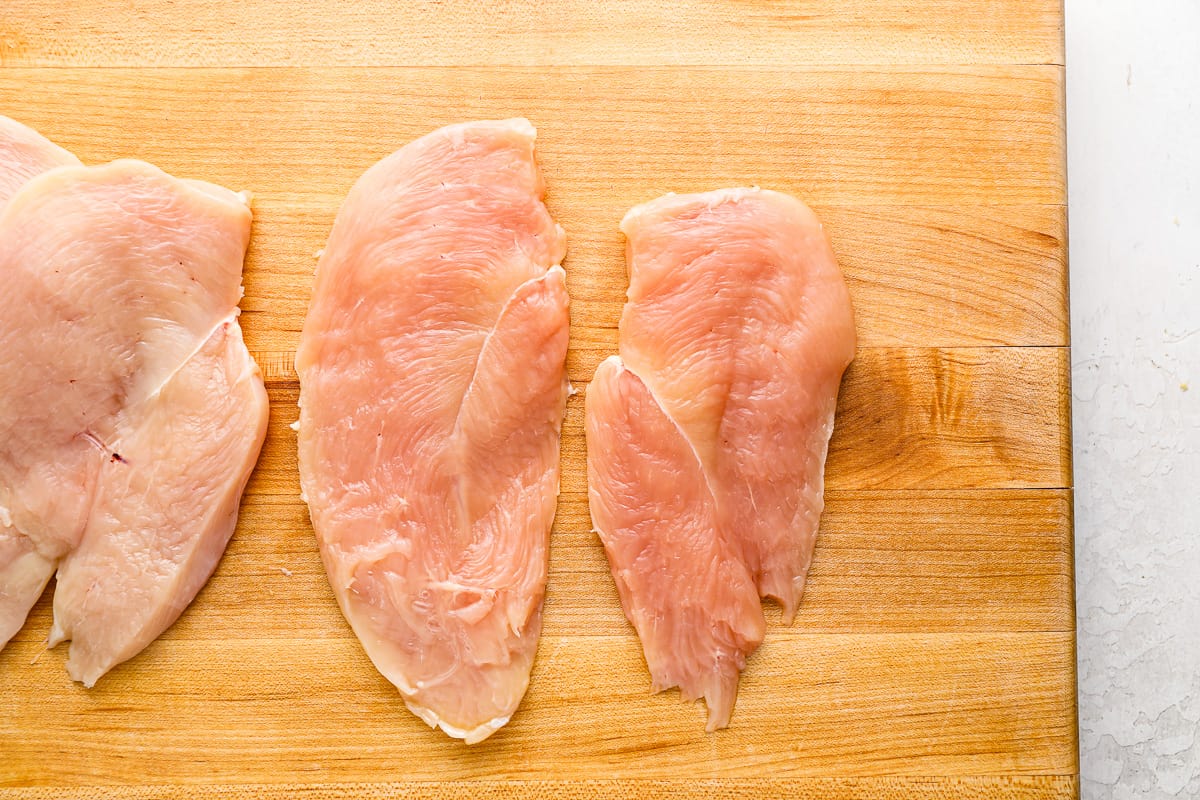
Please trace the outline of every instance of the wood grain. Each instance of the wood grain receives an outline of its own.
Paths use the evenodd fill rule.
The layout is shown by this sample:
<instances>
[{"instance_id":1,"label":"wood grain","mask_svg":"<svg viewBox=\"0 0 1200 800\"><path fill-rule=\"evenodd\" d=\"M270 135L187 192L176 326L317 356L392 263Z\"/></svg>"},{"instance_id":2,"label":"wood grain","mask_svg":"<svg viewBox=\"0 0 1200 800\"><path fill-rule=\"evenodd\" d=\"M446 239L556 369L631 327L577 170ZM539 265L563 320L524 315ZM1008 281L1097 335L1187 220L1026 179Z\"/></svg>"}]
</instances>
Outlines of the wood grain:
<instances>
[{"instance_id":1,"label":"wood grain","mask_svg":"<svg viewBox=\"0 0 1200 800\"><path fill-rule=\"evenodd\" d=\"M379 783L218 785L155 786L119 787L87 786L86 796L95 800L156 800L167 797L197 800L246 796L267 800L351 800L406 800L435 797L445 800L505 800L514 796L539 800L641 800L663 798L706 800L955 800L1060 800L1078 796L1078 780L1073 776L1006 776L842 778L675 780L619 780L613 779L522 781L386 782ZM2 800L56 800L64 795L62 789L37 787L21 789L0 789Z\"/></svg>"},{"instance_id":2,"label":"wood grain","mask_svg":"<svg viewBox=\"0 0 1200 800\"><path fill-rule=\"evenodd\" d=\"M834 248L855 300L855 313L861 346L923 346L946 347L982 345L1033 346L1063 346L1069 344L1065 251L1066 206L1041 206L990 206L949 208L816 206L816 211L832 235Z\"/></svg>"},{"instance_id":3,"label":"wood grain","mask_svg":"<svg viewBox=\"0 0 1200 800\"><path fill-rule=\"evenodd\" d=\"M820 206L814 208L826 223L854 297L860 345L957 347L985 345L1050 346L1068 344L1066 271L1064 262L1065 210L1062 206L990 206L965 209ZM255 199L254 235L248 260L243 324L258 355L276 359L275 351L295 348L307 305L315 252L323 246L340 200L331 194L310 202L295 194L259 195ZM624 240L616 226L624 210L619 201L578 194L552 183L551 206L568 231L567 268L574 320L616 326L624 300Z\"/></svg>"},{"instance_id":4,"label":"wood grain","mask_svg":"<svg viewBox=\"0 0 1200 800\"><path fill-rule=\"evenodd\" d=\"M0 105L90 163L134 155L179 175L210 180L267 197L286 192L287 205L306 210L314 199L337 204L366 166L434 127L467 119L526 115L539 129L538 153L561 224L575 230L577 208L594 208L614 225L630 206L662 194L752 183L793 192L816 205L1062 205L1065 201L1064 125L1060 117L1064 72L1058 66L1030 66L689 68L637 67L484 68L0 69Z\"/></svg>"},{"instance_id":5,"label":"wood grain","mask_svg":"<svg viewBox=\"0 0 1200 800\"><path fill-rule=\"evenodd\" d=\"M1072 589L1071 497L1065 490L973 491L873 491L830 491L800 619L792 628L782 626L777 607L767 606L773 636L801 636L818 633L925 632L1071 632L1075 623L1069 612ZM226 640L249 635L274 640L295 640L286 647L300 648L308 638L349 638L351 634L337 609L317 552L306 511L293 490L283 496L254 492L245 500L237 534L201 597L161 640ZM633 635L621 612L604 554L591 530L585 493L563 493L553 533L546 624L547 635ZM49 593L14 640L37 645L49 630L51 613Z\"/></svg>"},{"instance_id":6,"label":"wood grain","mask_svg":"<svg viewBox=\"0 0 1200 800\"><path fill-rule=\"evenodd\" d=\"M1070 486L1070 440L1061 420L1070 407L1067 386L1069 362L1065 348L862 348L844 378L826 472L828 486L840 489L1057 488ZM275 409L269 427L269 441L286 443L280 448L268 445L250 482L251 493L298 493L293 434L288 427L298 418L298 390L290 352L253 352L264 372ZM567 371L579 394L571 398L563 428L563 491L586 492L583 397L597 364L616 351L616 328L580 325L576 314Z\"/></svg>"},{"instance_id":7,"label":"wood grain","mask_svg":"<svg viewBox=\"0 0 1200 800\"><path fill-rule=\"evenodd\" d=\"M1061 0L860 0L613 0L410 2L86 0L66 11L55 0L9 0L0 6L0 112L32 125L90 162L142 157L171 172L254 192L255 223L246 265L242 326L267 379L272 408L268 440L244 501L237 532L215 575L175 627L89 692L66 680L63 648L44 653L50 594L0 658L0 798L156 797L759 798L1042 800L1077 797L1062 30ZM705 736L700 708L680 703L676 691L651 697L637 639L623 617L587 513L581 393L570 400L563 438L563 489L553 535L544 633L529 695L508 728L471 749L426 729L371 666L335 606L299 493L295 464L296 381L291 362L310 292L315 256L350 185L371 163L442 123L517 115L534 121L551 211L567 231L572 318L571 380L584 393L596 363L613 351L626 285L620 218L629 207L664 193L752 183L797 194L821 215L852 290L861 350L844 383L827 472L827 506L807 591L794 626L768 605L768 636L745 673L731 729Z\"/></svg>"},{"instance_id":8,"label":"wood grain","mask_svg":"<svg viewBox=\"0 0 1200 800\"><path fill-rule=\"evenodd\" d=\"M406 780L555 779L567 763L578 776L621 778L825 777L835 763L840 776L907 775L1069 774L1075 770L1072 633L822 634L784 636L773 632L751 659L742 681L731 727L715 736L704 734L701 708L680 702L676 691L651 696L638 641L632 635L544 635L523 707L502 733L473 748L437 735L400 705L395 689L375 671L353 638L310 639L297 648L252 635L222 641L169 639L155 643L156 657L143 656L116 669L93 691L63 686L61 651L52 651L0 690L9 718L0 723L7 758L0 765L0 785L66 782L269 782L310 771L343 781L390 780L401 770ZM38 646L20 643L0 653L0 668L30 661ZM144 758L148 741L162 757ZM363 720L370 720L370 737L361 736Z\"/></svg>"},{"instance_id":9,"label":"wood grain","mask_svg":"<svg viewBox=\"0 0 1200 800\"><path fill-rule=\"evenodd\" d=\"M721 71L592 69L560 70L553 79L531 70L23 70L0 70L0 108L28 108L20 117L92 162L136 155L177 173L254 191L255 228L246 271L245 329L252 348L265 351L294 349L307 304L312 269L345 192L365 167L414 136L452 119L525 113L540 125L538 151L549 186L549 206L569 235L568 273L575 320L617 320L624 297L624 242L616 225L627 208L665 191L705 190L721 185L758 184L789 191L808 200L823 215L854 291L861 343L866 346L1065 345L1067 335L1061 123L1043 123L1060 101L1061 71L1052 67L1009 69ZM680 98L670 106L657 101L663 95ZM430 98L430 81L446 92Z\"/></svg>"},{"instance_id":10,"label":"wood grain","mask_svg":"<svg viewBox=\"0 0 1200 800\"><path fill-rule=\"evenodd\" d=\"M826 473L829 484L851 487L912 488L1067 487L1071 481L1071 451L1069 431L1062 425L1070 410L1068 352L1063 348L1005 348L932 350L928 349L862 350L845 376Z\"/></svg>"},{"instance_id":11,"label":"wood grain","mask_svg":"<svg viewBox=\"0 0 1200 800\"><path fill-rule=\"evenodd\" d=\"M1068 344L1066 271L1064 262L1065 208L1060 206L991 206L966 208L818 206L814 207L828 228L853 295L860 346L896 346L966 347L983 345L1052 346ZM275 351L295 348L306 308L316 252L323 246L340 200L331 193L314 201L297 194L257 194L255 201L254 234L248 260L243 322L250 342L262 357L276 359ZM565 263L577 327L590 322L615 327L624 301L624 240L616 225L634 197L614 198L586 194L587 187L570 187L571 178L561 172L549 175L552 209L568 232L568 255ZM576 381L591 375L575 369Z\"/></svg>"},{"instance_id":12,"label":"wood grain","mask_svg":"<svg viewBox=\"0 0 1200 800\"><path fill-rule=\"evenodd\" d=\"M714 3L702 0L597 3L585 0L551 2L490 0L397 3L377 0L332 5L321 0L253 0L232 16L228 4L217 0L153 0L132 4L124 0L99 0L75 6L65 15L56 0L8 0L0 12L0 65L61 66L236 66L525 65L553 67L578 64L729 65L992 63L1063 64L1061 1L1055 0L992 0L965 10L956 0L857 0L798 0Z\"/></svg>"}]
</instances>

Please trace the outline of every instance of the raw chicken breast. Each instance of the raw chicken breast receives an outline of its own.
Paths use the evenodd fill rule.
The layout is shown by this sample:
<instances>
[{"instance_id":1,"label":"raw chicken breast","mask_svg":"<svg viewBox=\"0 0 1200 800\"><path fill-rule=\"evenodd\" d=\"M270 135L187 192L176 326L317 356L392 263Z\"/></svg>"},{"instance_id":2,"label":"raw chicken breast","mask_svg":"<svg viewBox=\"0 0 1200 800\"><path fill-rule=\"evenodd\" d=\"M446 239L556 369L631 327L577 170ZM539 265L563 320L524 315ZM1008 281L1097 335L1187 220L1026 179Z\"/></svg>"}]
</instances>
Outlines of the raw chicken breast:
<instances>
[{"instance_id":1,"label":"raw chicken breast","mask_svg":"<svg viewBox=\"0 0 1200 800\"><path fill-rule=\"evenodd\" d=\"M0 590L3 631L15 633L54 564L60 562L51 645L72 638L67 672L89 686L109 669L139 652L178 617L212 572L232 533L239 499L265 436L268 402L259 372L242 342L237 321L242 262L249 235L250 212L240 195L210 184L178 180L143 162L121 161L99 167L63 166L26 181L0 215L0 274L7 276L6 292L0 296L0 509L7 528L1 540Z\"/></svg>"},{"instance_id":2,"label":"raw chicken breast","mask_svg":"<svg viewBox=\"0 0 1200 800\"><path fill-rule=\"evenodd\" d=\"M736 697L738 678L747 657L762 641L765 623L754 580L742 562L735 544L718 533L717 507L696 454L676 423L667 415L640 378L612 356L599 366L587 395L588 468L591 516L603 539L624 611L640 635L655 692L678 686L685 700L707 699L709 731L727 724Z\"/></svg>"},{"instance_id":3,"label":"raw chicken breast","mask_svg":"<svg viewBox=\"0 0 1200 800\"><path fill-rule=\"evenodd\" d=\"M31 540L12 526L6 507L0 506L0 650L20 630L29 611L36 602L54 571L55 563L38 552ZM33 176L61 165L80 165L75 156L29 128L7 117L0 116L0 213L19 188Z\"/></svg>"},{"instance_id":4,"label":"raw chicken breast","mask_svg":"<svg viewBox=\"0 0 1200 800\"><path fill-rule=\"evenodd\" d=\"M849 296L822 226L809 209L789 195L754 189L732 189L697 195L667 196L633 209L623 220L631 285L620 325L620 359L603 363L589 389L586 415L592 519L604 543L627 616L639 631L656 690L679 684L685 697L706 696L710 730L727 725L736 691L737 671L762 638L760 595L777 599L790 622L800 601L823 506L823 472L841 375L854 356L855 332ZM640 408L643 419L631 419L632 408Z\"/></svg>"},{"instance_id":5,"label":"raw chicken breast","mask_svg":"<svg viewBox=\"0 0 1200 800\"><path fill-rule=\"evenodd\" d=\"M561 267L566 238L542 204L544 186L534 158L534 128L523 119L450 125L406 146L369 169L350 190L318 266L314 292L296 361L302 391L298 442L301 480L324 562L339 605L376 667L399 689L410 711L454 737L478 743L507 722L525 694L539 634L548 562L548 541L559 485L559 436L568 388L565 373L569 303Z\"/></svg>"},{"instance_id":6,"label":"raw chicken breast","mask_svg":"<svg viewBox=\"0 0 1200 800\"><path fill-rule=\"evenodd\" d=\"M241 495L264 439L267 419L267 400L260 372L247 352L235 318L223 320L195 354L186 360L140 411L140 424L117 437L121 458L111 459L97 484L86 533L80 546L68 555L59 568L50 645L71 638L70 676L90 686L114 665L137 654L177 619L212 574L235 529Z\"/></svg>"}]
</instances>

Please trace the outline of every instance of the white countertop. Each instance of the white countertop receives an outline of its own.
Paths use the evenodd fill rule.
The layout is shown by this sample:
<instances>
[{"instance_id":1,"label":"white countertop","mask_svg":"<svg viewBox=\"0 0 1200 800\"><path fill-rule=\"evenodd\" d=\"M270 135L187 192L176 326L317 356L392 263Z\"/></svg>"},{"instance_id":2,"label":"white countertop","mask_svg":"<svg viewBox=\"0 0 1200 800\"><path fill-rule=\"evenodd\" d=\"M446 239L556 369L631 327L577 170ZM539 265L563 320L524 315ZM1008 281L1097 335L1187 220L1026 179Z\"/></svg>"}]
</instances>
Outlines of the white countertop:
<instances>
[{"instance_id":1,"label":"white countertop","mask_svg":"<svg viewBox=\"0 0 1200 800\"><path fill-rule=\"evenodd\" d=\"M1082 794L1084 798L1200 798L1200 0L1067 0L1067 81L1078 632Z\"/></svg>"}]
</instances>

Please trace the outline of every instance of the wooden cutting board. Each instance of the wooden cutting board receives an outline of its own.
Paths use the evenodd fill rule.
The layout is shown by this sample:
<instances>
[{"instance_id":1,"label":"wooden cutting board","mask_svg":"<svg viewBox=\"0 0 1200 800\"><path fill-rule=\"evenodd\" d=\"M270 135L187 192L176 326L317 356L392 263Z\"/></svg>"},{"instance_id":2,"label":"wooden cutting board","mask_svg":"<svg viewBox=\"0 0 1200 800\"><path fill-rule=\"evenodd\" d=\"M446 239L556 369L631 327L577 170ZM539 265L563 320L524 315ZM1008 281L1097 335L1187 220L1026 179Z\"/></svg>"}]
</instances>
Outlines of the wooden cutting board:
<instances>
[{"instance_id":1,"label":"wooden cutting board","mask_svg":"<svg viewBox=\"0 0 1200 800\"><path fill-rule=\"evenodd\" d=\"M255 228L246 267L243 327L272 395L271 429L234 539L217 572L189 610L159 641L88 691L66 679L63 648L44 653L49 593L0 659L0 797L510 797L1064 798L1078 794L1072 556L1062 19L1060 0L701 0L401 2L132 0L6 0L0 10L0 111L33 126L91 163L136 156L172 172L254 192ZM854 296L861 350L845 381L827 473L828 505L807 594L795 625L784 626L772 606L766 642L749 661L730 728L705 735L702 707L682 704L676 691L652 696L638 642L623 616L586 508L582 395L571 399L564 431L562 494L553 539L545 628L528 696L509 727L474 748L428 730L369 663L335 606L298 491L293 433L298 385L291 365L316 261L342 197L366 167L416 136L451 121L524 115L536 124L551 210L568 233L572 328L569 376L584 391L596 364L616 349L616 326L626 285L619 220L628 207L662 194L752 184L793 192L811 204L827 225Z\"/></svg>"}]
</instances>

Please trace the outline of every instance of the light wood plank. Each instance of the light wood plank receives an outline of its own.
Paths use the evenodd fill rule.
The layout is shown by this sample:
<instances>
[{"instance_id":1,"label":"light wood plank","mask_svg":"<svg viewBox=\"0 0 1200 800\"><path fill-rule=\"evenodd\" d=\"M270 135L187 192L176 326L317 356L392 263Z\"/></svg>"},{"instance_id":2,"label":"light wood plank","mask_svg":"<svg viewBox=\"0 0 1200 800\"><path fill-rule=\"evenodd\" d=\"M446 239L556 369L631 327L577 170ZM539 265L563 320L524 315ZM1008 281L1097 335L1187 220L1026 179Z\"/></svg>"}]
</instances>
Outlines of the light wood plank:
<instances>
[{"instance_id":1,"label":"light wood plank","mask_svg":"<svg viewBox=\"0 0 1200 800\"><path fill-rule=\"evenodd\" d=\"M122 0L101 0L73 5L69 14L55 0L7 0L0 21L0 65L97 66L522 65L550 67L581 64L714 65L1038 63L1063 64L1061 3L1054 0L994 0L965 9L956 0L916 0L902 4L889 0L786 0L782 2L742 2L707 0L597 3L585 0L555 2L484 0L470 4L372 0L334 4L313 0L254 0L238 4L238 14L218 0L153 0L131 4Z\"/></svg>"},{"instance_id":2,"label":"light wood plank","mask_svg":"<svg viewBox=\"0 0 1200 800\"><path fill-rule=\"evenodd\" d=\"M566 117L566 125L542 124L538 151L548 180L551 209L569 234L568 275L577 325L615 325L625 297L624 241L616 225L630 206L663 192L752 182L792 192L813 202L829 229L854 295L863 346L1066 345L1065 214L1058 189L1040 195L1049 205L1027 202L1039 194L1026 184L1019 205L994 205L1017 197L996 185L1002 171L1061 184L1058 130L1026 131L1023 107L1032 91L1031 115L1044 115L1056 100L1057 71L984 69L983 74L889 71L861 76L845 71L748 73L573 70L566 85L525 70L435 70L441 95L418 102L428 82L423 70L219 70L7 70L0 73L0 106L95 162L136 154L178 174L209 179L255 192L255 226L245 274L244 328L254 350L294 349L306 307L313 266L347 188L372 161L449 117L455 103L486 105L479 114L529 113L536 120ZM964 205L915 206L909 193L924 174L941 188L923 200L942 204L965 192ZM683 92L696 113L665 113L657 97ZM979 153L945 156L964 142ZM519 91L529 102L505 101L505 91ZM819 147L823 128L837 144Z\"/></svg>"},{"instance_id":3,"label":"light wood plank","mask_svg":"<svg viewBox=\"0 0 1200 800\"><path fill-rule=\"evenodd\" d=\"M770 636L794 637L822 633L1040 631L1073 631L1071 494L1059 490L999 491L830 491L813 565L799 616L792 627L783 626L776 606L767 606ZM295 495L250 495L244 501L237 533L212 579L183 617L160 638L192 641L233 639L245 634L276 639L352 638L330 590L304 506ZM622 613L601 544L592 532L585 493L562 494L552 540L545 626L547 635L634 635ZM14 641L43 642L52 620L48 592ZM19 663L11 678L20 681Z\"/></svg>"},{"instance_id":4,"label":"light wood plank","mask_svg":"<svg viewBox=\"0 0 1200 800\"><path fill-rule=\"evenodd\" d=\"M1068 343L1065 253L1065 208L1058 206L983 206L952 208L819 206L815 209L830 233L854 300L860 346L891 346L1064 345ZM260 352L295 349L307 307L316 252L323 247L341 200L332 194L315 197L261 193L256 197L254 232L245 272L244 325L250 346ZM587 187L571 188L572 177L550 175L551 208L568 233L568 256L565 262L572 299L572 317L578 326L617 326L627 286L623 236L616 225L637 197L587 194Z\"/></svg>"},{"instance_id":5,"label":"light wood plank","mask_svg":"<svg viewBox=\"0 0 1200 800\"><path fill-rule=\"evenodd\" d=\"M1062 206L986 206L947 208L819 206L815 209L829 233L853 297L860 346L925 346L946 347L984 345L1048 346L1069 344L1069 323L1066 256L1066 208Z\"/></svg>"},{"instance_id":6,"label":"light wood plank","mask_svg":"<svg viewBox=\"0 0 1200 800\"><path fill-rule=\"evenodd\" d=\"M525 115L539 128L539 156L561 224L574 229L574 214L599 203L621 211L663 193L752 184L794 192L815 205L943 206L1065 203L1062 68L1054 66L975 67L784 67L769 69L584 68L28 69L0 69L0 107L91 162L134 156L151 162L174 174L205 179L270 197L284 192L339 199L368 165L416 137L450 121Z\"/></svg>"},{"instance_id":7,"label":"light wood plank","mask_svg":"<svg viewBox=\"0 0 1200 800\"><path fill-rule=\"evenodd\" d=\"M973 776L965 777L780 778L700 780L578 780L517 781L405 782L305 784L244 784L171 786L168 793L161 787L87 787L86 796L95 800L158 800L168 795L183 800L220 800L246 798L265 800L406 800L435 796L444 800L506 800L513 797L534 800L641 800L672 798L679 800L924 800L1067 800L1078 797L1078 779L1074 776ZM0 789L0 800L57 800L69 792L65 787L41 787L21 789Z\"/></svg>"},{"instance_id":8,"label":"light wood plank","mask_svg":"<svg viewBox=\"0 0 1200 800\"><path fill-rule=\"evenodd\" d=\"M1071 483L1069 352L1066 348L1005 348L862 350L849 368L843 383L826 472L827 486L840 488L924 488L1069 487Z\"/></svg>"},{"instance_id":9,"label":"light wood plank","mask_svg":"<svg viewBox=\"0 0 1200 800\"><path fill-rule=\"evenodd\" d=\"M1063 422L1069 412L1067 348L861 348L843 380L825 479L829 489L914 489L1061 488L1070 486L1070 439ZM298 492L293 434L288 427L297 417L298 386L292 368L292 353L254 353L266 376L274 408L266 447L250 484L250 493L293 494ZM567 358L571 382L581 392L570 399L563 429L563 490L570 492L587 491L583 426L583 396L597 364L617 350L615 329L575 326L572 330L572 349Z\"/></svg>"},{"instance_id":10,"label":"light wood plank","mask_svg":"<svg viewBox=\"0 0 1200 800\"><path fill-rule=\"evenodd\" d=\"M0 693L0 785L73 783L342 781L405 780L556 779L568 768L573 775L656 779L827 776L835 764L838 776L913 775L1070 774L1075 771L1073 632L770 636L748 662L730 728L713 735L704 734L701 707L680 703L676 692L648 695L648 678L635 637L543 635L528 694L510 724L489 740L470 748L431 731L403 708L395 690L370 664L357 642L348 639L278 640L247 637L222 641L167 640L113 672L91 692L64 680L61 649L44 655L18 684L6 680ZM20 642L0 653L0 670L31 659L34 647Z\"/></svg>"}]
</instances>

